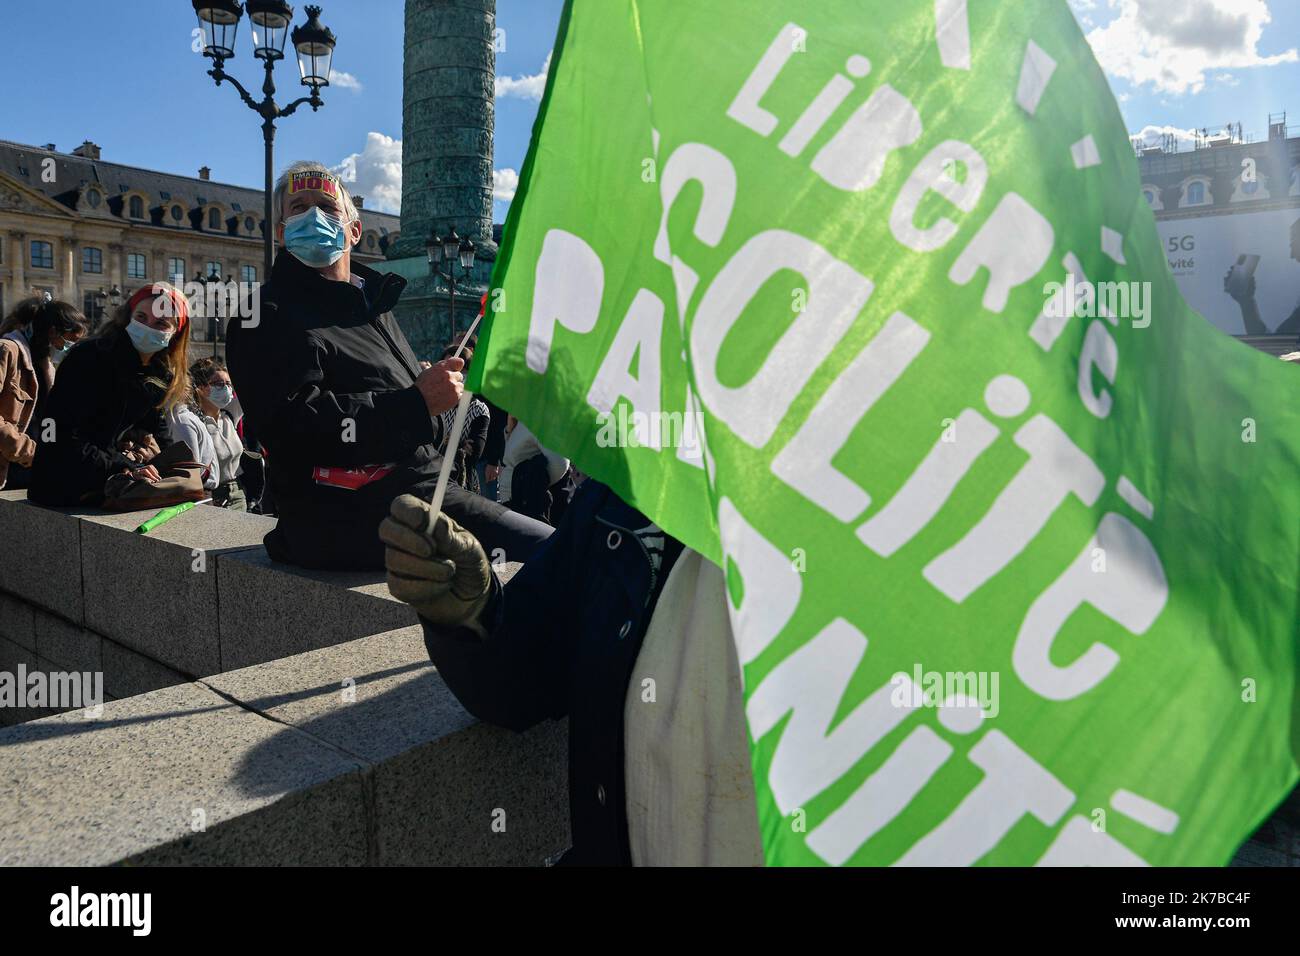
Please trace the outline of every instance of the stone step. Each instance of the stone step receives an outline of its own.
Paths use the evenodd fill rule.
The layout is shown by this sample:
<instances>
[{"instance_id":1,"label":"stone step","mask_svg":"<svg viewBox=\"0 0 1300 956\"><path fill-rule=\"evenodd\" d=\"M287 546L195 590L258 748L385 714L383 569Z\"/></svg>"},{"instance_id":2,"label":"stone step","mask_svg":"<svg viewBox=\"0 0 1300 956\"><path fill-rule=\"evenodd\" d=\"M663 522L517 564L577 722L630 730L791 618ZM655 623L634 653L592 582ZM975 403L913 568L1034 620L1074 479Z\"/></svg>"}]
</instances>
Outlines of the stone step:
<instances>
[{"instance_id":1,"label":"stone step","mask_svg":"<svg viewBox=\"0 0 1300 956\"><path fill-rule=\"evenodd\" d=\"M479 724L459 706L427 658L420 627L407 627L105 704L96 718L79 709L0 730L0 865L217 864L259 865L432 864L538 865L568 845L564 723L547 722L522 735Z\"/></svg>"}]
</instances>

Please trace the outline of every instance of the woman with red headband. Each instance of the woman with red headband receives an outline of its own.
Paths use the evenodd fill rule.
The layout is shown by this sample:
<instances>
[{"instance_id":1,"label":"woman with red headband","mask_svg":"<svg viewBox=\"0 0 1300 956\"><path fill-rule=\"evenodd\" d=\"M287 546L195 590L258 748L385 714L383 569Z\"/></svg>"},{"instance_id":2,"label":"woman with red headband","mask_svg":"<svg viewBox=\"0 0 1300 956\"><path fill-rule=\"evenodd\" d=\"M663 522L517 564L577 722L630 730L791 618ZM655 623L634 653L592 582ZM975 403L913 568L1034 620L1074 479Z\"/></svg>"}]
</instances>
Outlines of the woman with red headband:
<instances>
[{"instance_id":1,"label":"woman with red headband","mask_svg":"<svg viewBox=\"0 0 1300 956\"><path fill-rule=\"evenodd\" d=\"M190 329L188 304L183 294L171 284L158 282L139 288L100 333L69 354L61 365L45 411L48 438L43 435L33 466L29 498L36 503L54 506L100 503L108 477L126 470L149 482L160 477L148 461L169 443L165 414L190 395L188 348Z\"/></svg>"}]
</instances>

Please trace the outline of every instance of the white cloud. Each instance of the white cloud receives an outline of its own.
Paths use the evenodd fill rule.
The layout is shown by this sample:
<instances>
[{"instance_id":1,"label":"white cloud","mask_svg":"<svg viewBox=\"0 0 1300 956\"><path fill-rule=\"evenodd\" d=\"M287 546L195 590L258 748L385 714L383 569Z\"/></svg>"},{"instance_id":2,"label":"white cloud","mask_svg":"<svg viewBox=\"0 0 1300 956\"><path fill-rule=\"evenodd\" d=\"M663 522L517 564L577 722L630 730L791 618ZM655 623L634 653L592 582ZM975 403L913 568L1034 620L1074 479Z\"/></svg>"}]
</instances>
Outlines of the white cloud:
<instances>
[{"instance_id":1,"label":"white cloud","mask_svg":"<svg viewBox=\"0 0 1300 956\"><path fill-rule=\"evenodd\" d=\"M367 135L367 141L362 151L348 156L331 169L345 182L350 194L364 196L366 208L400 215L402 176L402 141L372 130Z\"/></svg>"},{"instance_id":2,"label":"white cloud","mask_svg":"<svg viewBox=\"0 0 1300 956\"><path fill-rule=\"evenodd\" d=\"M1293 48L1272 56L1261 55L1257 47L1265 26L1272 21L1266 0L1109 0L1110 7L1119 11L1114 21L1086 35L1102 67L1109 73L1138 85L1149 84L1158 92L1198 94L1205 85L1207 73L1216 69L1262 67L1300 60L1300 54Z\"/></svg>"},{"instance_id":3,"label":"white cloud","mask_svg":"<svg viewBox=\"0 0 1300 956\"><path fill-rule=\"evenodd\" d=\"M495 98L515 98L539 101L544 92L552 54L549 52L538 74L515 77L497 77L495 81Z\"/></svg>"},{"instance_id":4,"label":"white cloud","mask_svg":"<svg viewBox=\"0 0 1300 956\"><path fill-rule=\"evenodd\" d=\"M330 86L339 88L348 89L358 92L362 90L362 84L356 76L347 72L335 70L331 68L329 78Z\"/></svg>"},{"instance_id":5,"label":"white cloud","mask_svg":"<svg viewBox=\"0 0 1300 956\"><path fill-rule=\"evenodd\" d=\"M1169 125L1159 126L1149 124L1137 132L1130 132L1130 139L1138 140L1143 146L1162 146L1165 135L1173 135L1180 149L1195 142L1198 130L1192 129L1184 129Z\"/></svg>"},{"instance_id":6,"label":"white cloud","mask_svg":"<svg viewBox=\"0 0 1300 956\"><path fill-rule=\"evenodd\" d=\"M519 179L517 171L511 168L493 169L493 201L509 202L513 200L518 187Z\"/></svg>"},{"instance_id":7,"label":"white cloud","mask_svg":"<svg viewBox=\"0 0 1300 956\"><path fill-rule=\"evenodd\" d=\"M373 131L367 134L367 141L362 151L348 156L331 168L345 182L350 193L365 197L365 208L400 215L402 176L402 141ZM512 168L493 169L493 201L507 203L513 200L519 184L518 172Z\"/></svg>"},{"instance_id":8,"label":"white cloud","mask_svg":"<svg viewBox=\"0 0 1300 956\"><path fill-rule=\"evenodd\" d=\"M1214 78L1219 84L1231 87L1239 86L1240 80L1231 73L1219 73Z\"/></svg>"}]
</instances>

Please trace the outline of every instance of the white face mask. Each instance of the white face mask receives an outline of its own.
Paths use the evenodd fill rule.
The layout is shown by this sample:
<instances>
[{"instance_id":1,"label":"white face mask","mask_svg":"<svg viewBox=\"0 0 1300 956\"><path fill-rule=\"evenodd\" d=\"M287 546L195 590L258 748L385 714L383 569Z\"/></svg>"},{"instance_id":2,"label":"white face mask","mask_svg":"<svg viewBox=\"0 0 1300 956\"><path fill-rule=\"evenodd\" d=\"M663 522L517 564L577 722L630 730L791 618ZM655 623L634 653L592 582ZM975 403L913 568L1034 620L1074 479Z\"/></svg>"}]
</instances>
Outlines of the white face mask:
<instances>
[{"instance_id":1,"label":"white face mask","mask_svg":"<svg viewBox=\"0 0 1300 956\"><path fill-rule=\"evenodd\" d=\"M225 408L230 405L233 399L233 390L231 385L215 385L210 388L209 395L209 400L219 408Z\"/></svg>"}]
</instances>

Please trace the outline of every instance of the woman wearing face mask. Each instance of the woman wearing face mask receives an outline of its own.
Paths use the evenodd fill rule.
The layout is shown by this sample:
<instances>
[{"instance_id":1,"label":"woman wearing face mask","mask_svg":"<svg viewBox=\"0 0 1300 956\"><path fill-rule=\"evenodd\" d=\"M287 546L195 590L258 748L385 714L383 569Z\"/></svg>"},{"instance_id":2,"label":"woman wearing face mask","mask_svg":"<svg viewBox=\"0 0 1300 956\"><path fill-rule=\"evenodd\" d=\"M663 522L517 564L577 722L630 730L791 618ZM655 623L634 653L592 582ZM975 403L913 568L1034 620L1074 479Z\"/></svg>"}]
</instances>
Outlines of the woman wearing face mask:
<instances>
[{"instance_id":1,"label":"woman wearing face mask","mask_svg":"<svg viewBox=\"0 0 1300 956\"><path fill-rule=\"evenodd\" d=\"M138 289L99 334L69 353L62 363L44 413L55 436L35 458L29 495L33 502L53 506L100 503L108 476L127 470L142 480L157 481L160 475L147 461L169 442L165 415L191 394L187 358L190 329L187 300L179 290L167 283L154 283Z\"/></svg>"},{"instance_id":2,"label":"woman wearing face mask","mask_svg":"<svg viewBox=\"0 0 1300 956\"><path fill-rule=\"evenodd\" d=\"M234 398L230 375L221 359L205 358L195 363L190 369L199 418L212 445L215 463L215 487L213 491L213 504L232 510L247 511L247 500L237 479L241 470L241 460L244 450L237 428L237 422L228 410Z\"/></svg>"},{"instance_id":3,"label":"woman wearing face mask","mask_svg":"<svg viewBox=\"0 0 1300 956\"><path fill-rule=\"evenodd\" d=\"M192 395L190 401L179 403L166 412L167 437L173 442L183 442L188 447L190 459L204 465L203 482L206 491L214 492L218 483L219 470L214 443L198 406L197 395Z\"/></svg>"},{"instance_id":4,"label":"woman wearing face mask","mask_svg":"<svg viewBox=\"0 0 1300 956\"><path fill-rule=\"evenodd\" d=\"M54 378L54 359L62 355L86 333L87 323L81 312L68 303L41 295L20 301L0 326L0 489L5 488L12 470L14 474L10 487L26 487L29 468L37 450L41 416L36 414L37 407L43 407Z\"/></svg>"}]
</instances>

